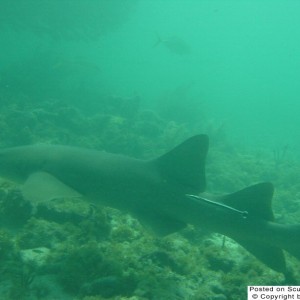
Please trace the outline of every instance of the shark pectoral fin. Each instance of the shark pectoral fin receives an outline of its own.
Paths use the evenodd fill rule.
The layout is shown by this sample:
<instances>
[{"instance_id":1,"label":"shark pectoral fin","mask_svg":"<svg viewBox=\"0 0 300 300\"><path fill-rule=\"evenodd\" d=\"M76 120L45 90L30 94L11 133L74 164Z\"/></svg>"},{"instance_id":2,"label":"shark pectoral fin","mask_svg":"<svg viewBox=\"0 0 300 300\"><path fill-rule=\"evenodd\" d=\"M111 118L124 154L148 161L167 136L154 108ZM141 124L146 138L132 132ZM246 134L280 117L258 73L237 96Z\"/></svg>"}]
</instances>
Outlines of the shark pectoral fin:
<instances>
[{"instance_id":1,"label":"shark pectoral fin","mask_svg":"<svg viewBox=\"0 0 300 300\"><path fill-rule=\"evenodd\" d=\"M37 172L30 175L21 189L24 198L31 202L35 207L38 203L50 201L54 199L61 198L82 198L82 195L68 186L66 185L50 174L45 172Z\"/></svg>"},{"instance_id":2,"label":"shark pectoral fin","mask_svg":"<svg viewBox=\"0 0 300 300\"><path fill-rule=\"evenodd\" d=\"M234 240L239 243L241 245L258 259L266 265L272 269L278 272L280 272L284 274L286 273L286 264L284 255L282 249L272 246L266 244L260 243L259 244L252 241L242 239L239 238Z\"/></svg>"},{"instance_id":3,"label":"shark pectoral fin","mask_svg":"<svg viewBox=\"0 0 300 300\"><path fill-rule=\"evenodd\" d=\"M186 227L186 223L179 221L164 215L158 214L153 214L153 215L146 212L141 215L141 213L136 214L138 218L141 222L143 226L151 231L156 235L160 237L163 237L183 229Z\"/></svg>"}]
</instances>

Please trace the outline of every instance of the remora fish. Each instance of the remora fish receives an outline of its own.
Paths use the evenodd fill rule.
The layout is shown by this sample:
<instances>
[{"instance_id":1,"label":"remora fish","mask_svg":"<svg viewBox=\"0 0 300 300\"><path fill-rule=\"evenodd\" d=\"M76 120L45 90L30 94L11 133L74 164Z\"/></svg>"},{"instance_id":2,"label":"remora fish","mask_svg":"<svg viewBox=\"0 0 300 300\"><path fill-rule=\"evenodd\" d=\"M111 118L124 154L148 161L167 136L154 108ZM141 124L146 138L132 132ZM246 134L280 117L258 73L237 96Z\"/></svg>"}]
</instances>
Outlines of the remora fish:
<instances>
[{"instance_id":1,"label":"remora fish","mask_svg":"<svg viewBox=\"0 0 300 300\"><path fill-rule=\"evenodd\" d=\"M225 235L234 239L269 267L279 272L286 273L286 266L282 248L300 260L300 224L292 225L275 224L271 206L273 187L271 183L262 183L248 187L235 193L214 199L207 199L207 195L200 195L205 189L205 160L208 149L208 137L204 135L197 135L187 140L169 152L154 160L145 161L98 151L62 146L39 145L27 146L4 149L0 151L0 174L5 177L25 183L23 190L25 196L33 201L40 201L44 198L58 197L68 195L77 196L81 195L90 200L128 212L135 216L144 224L160 235L166 235L181 230L188 224L193 224Z\"/></svg>"}]
</instances>

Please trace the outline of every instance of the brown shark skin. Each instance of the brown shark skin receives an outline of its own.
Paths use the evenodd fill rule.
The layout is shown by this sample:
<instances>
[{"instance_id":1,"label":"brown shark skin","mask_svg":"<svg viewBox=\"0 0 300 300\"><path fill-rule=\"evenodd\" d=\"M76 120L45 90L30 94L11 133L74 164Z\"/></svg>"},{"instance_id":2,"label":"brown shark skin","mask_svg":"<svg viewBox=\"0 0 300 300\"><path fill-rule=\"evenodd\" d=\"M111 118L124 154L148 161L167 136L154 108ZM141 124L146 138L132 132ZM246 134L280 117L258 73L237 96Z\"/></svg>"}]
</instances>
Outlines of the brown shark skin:
<instances>
[{"instance_id":1,"label":"brown shark skin","mask_svg":"<svg viewBox=\"0 0 300 300\"><path fill-rule=\"evenodd\" d=\"M0 150L0 175L22 183L32 174L39 172L46 172L81 194L90 201L119 209L135 216L143 223L153 228L155 232L166 234L180 230L187 224L191 224L232 237L274 270L285 273L285 262L280 248L286 249L287 240L292 239L291 252L294 256L299 246L299 235L300 229L286 225L275 224L272 219L266 219L256 215L254 211L246 218L236 212L188 198L186 194L198 194L204 191L205 182L198 185L192 177L200 178L204 182L203 167L208 145L208 138L204 135L198 135L188 140L160 158L153 160L145 161L103 152L73 147L62 146L40 145L26 146ZM201 160L195 163L196 167L192 171L191 180L181 183L183 165L178 169L174 168L172 161L177 154L185 156L187 152L191 151L192 159L196 151L201 152ZM256 186L253 191L271 189L267 197L272 198L273 190L269 183ZM274 261L268 258L269 247L276 259ZM190 145L198 149L189 149ZM221 197L219 202L225 202ZM258 249L261 244L263 250ZM187 175L189 170L185 170Z\"/></svg>"}]
</instances>

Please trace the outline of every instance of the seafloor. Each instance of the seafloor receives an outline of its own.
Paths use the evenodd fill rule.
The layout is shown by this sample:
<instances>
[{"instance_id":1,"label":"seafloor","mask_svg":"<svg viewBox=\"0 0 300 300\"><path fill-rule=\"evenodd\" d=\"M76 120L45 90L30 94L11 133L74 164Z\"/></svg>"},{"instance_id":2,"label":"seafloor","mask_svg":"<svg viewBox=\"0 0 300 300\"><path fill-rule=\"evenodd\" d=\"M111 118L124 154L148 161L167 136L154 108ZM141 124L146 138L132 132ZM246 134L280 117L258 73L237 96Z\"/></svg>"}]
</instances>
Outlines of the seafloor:
<instances>
[{"instance_id":1,"label":"seafloor","mask_svg":"<svg viewBox=\"0 0 300 300\"><path fill-rule=\"evenodd\" d=\"M246 299L246 285L280 285L300 283L300 262L287 254L287 262L292 276L287 282L283 275L269 269L232 240L191 226L180 232L161 239L151 235L137 220L122 212L106 207L100 207L71 199L61 199L42 204L33 209L30 203L24 200L17 184L1 178L0 185L0 218L1 222L0 237L0 299L28 299L59 300L77 299L92 300L108 299L155 300L167 299L214 300L235 300ZM262 149L247 150L236 147L228 141L222 126L199 124L191 129L187 124L165 120L154 112L140 109L135 98L111 97L91 113L54 99L30 102L26 95L6 95L2 92L0 112L0 143L2 147L39 143L66 144L98 149L147 159L158 156L200 130L209 134L212 140L207 163L208 190L215 193L232 192L249 185L271 179L276 188L273 206L278 223L295 223L300 221L300 165L292 153L288 153L284 147L272 150Z\"/></svg>"}]
</instances>

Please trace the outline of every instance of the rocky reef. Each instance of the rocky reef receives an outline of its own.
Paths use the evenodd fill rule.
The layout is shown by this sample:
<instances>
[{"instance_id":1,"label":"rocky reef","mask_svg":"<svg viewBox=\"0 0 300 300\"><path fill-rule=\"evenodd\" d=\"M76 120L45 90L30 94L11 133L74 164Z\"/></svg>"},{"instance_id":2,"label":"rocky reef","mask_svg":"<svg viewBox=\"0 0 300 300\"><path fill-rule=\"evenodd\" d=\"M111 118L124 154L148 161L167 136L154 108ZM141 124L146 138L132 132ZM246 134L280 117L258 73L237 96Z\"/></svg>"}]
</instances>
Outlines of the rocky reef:
<instances>
[{"instance_id":1,"label":"rocky reef","mask_svg":"<svg viewBox=\"0 0 300 300\"><path fill-rule=\"evenodd\" d=\"M66 199L53 200L34 207L23 198L19 186L1 178L0 185L0 256L1 264L0 299L67 299L99 300L106 299L123 300L127 299L136 300L157 299L226 300L245 299L247 285L283 285L287 283L282 275L269 269L259 262L235 242L217 234L212 234L190 226L183 231L163 238L158 238L149 233L138 221L128 214L110 208L92 206L82 200ZM6 102L1 108L0 116L1 130L0 135L1 147L38 143L46 143L74 145L120 153L140 158L151 158L161 154L192 134L186 124L165 120L153 111L140 110L138 98L132 97L114 97L107 99L101 110L87 115L77 107L59 101L29 102L25 105L17 101ZM299 174L300 165L291 157L279 162L267 153L246 152L232 147L223 147L230 143L218 135L218 143L212 146L207 166L208 188L211 192L231 192L253 183L271 179L278 188L274 202L277 219L283 222L299 222L300 216L299 185L294 174ZM300 283L299 262L288 256L288 263L296 282ZM285 170L278 173L278 168Z\"/></svg>"}]
</instances>

